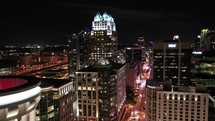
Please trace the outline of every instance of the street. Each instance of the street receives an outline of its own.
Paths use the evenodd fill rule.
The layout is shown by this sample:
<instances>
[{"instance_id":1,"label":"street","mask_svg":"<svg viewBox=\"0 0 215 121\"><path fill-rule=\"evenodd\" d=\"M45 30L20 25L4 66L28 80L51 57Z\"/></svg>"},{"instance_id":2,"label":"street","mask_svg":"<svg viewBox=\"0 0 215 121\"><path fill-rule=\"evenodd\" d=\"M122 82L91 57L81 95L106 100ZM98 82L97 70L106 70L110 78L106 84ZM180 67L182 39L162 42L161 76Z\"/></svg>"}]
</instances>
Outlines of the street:
<instances>
[{"instance_id":1,"label":"street","mask_svg":"<svg viewBox=\"0 0 215 121\"><path fill-rule=\"evenodd\" d=\"M120 121L146 121L146 114L145 107L146 101L145 92L146 80L151 78L151 67L147 64L149 63L147 63L142 66L143 70L141 74L140 73L140 77L135 80L137 82L134 89L135 101L137 102L134 104L127 104L126 106L126 110L122 120Z\"/></svg>"}]
</instances>

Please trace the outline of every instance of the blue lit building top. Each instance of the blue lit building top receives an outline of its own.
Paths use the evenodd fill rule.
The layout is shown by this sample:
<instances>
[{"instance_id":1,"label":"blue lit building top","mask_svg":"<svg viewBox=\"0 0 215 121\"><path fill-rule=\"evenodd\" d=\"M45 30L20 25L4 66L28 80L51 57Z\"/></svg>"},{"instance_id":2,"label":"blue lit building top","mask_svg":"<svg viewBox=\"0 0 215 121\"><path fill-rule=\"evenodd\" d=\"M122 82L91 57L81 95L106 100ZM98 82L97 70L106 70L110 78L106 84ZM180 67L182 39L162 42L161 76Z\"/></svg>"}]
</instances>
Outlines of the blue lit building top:
<instances>
[{"instance_id":1,"label":"blue lit building top","mask_svg":"<svg viewBox=\"0 0 215 121\"><path fill-rule=\"evenodd\" d=\"M104 14L102 15L98 12L94 18L94 21L98 22L99 21L105 21L114 22L114 20L110 14L109 16L106 12L102 13Z\"/></svg>"},{"instance_id":2,"label":"blue lit building top","mask_svg":"<svg viewBox=\"0 0 215 121\"><path fill-rule=\"evenodd\" d=\"M101 15L99 12L95 15L94 20L92 23L92 30L105 30L112 31L116 31L116 29L115 25L114 20L111 15L109 15L105 12Z\"/></svg>"}]
</instances>

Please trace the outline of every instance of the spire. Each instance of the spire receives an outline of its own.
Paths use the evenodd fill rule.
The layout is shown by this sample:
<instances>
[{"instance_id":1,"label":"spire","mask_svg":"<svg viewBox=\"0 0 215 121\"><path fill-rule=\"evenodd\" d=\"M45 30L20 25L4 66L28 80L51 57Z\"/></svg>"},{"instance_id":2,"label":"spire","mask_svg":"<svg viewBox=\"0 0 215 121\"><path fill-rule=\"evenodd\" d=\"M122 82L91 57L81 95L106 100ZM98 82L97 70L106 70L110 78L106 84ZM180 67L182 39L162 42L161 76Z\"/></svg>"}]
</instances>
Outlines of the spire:
<instances>
[{"instance_id":1,"label":"spire","mask_svg":"<svg viewBox=\"0 0 215 121\"><path fill-rule=\"evenodd\" d=\"M94 16L94 21L102 21L103 19L103 18L99 12L98 11L95 17Z\"/></svg>"},{"instance_id":2,"label":"spire","mask_svg":"<svg viewBox=\"0 0 215 121\"><path fill-rule=\"evenodd\" d=\"M109 16L105 11L102 16L105 21L109 20Z\"/></svg>"},{"instance_id":3,"label":"spire","mask_svg":"<svg viewBox=\"0 0 215 121\"><path fill-rule=\"evenodd\" d=\"M98 11L94 18L94 21L109 21L114 22L114 20L111 15L107 14L107 12L105 12L101 15Z\"/></svg>"},{"instance_id":4,"label":"spire","mask_svg":"<svg viewBox=\"0 0 215 121\"><path fill-rule=\"evenodd\" d=\"M110 15L109 15L111 23L112 22L114 22L114 20L112 16Z\"/></svg>"}]
</instances>

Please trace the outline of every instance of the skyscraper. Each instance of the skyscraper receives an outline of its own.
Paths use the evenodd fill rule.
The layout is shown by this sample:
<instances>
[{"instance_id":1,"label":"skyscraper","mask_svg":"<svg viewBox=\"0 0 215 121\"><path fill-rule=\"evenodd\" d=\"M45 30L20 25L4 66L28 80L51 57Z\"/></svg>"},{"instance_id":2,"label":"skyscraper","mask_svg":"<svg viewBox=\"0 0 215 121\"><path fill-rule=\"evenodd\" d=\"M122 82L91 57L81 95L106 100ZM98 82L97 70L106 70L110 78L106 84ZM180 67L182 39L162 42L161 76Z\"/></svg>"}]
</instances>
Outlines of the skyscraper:
<instances>
[{"instance_id":1,"label":"skyscraper","mask_svg":"<svg viewBox=\"0 0 215 121\"><path fill-rule=\"evenodd\" d=\"M101 58L104 57L108 59L108 61L113 62L111 61L116 60L118 59L114 59L115 55L117 48L117 36L115 24L113 18L105 12L102 16L99 12L96 15L92 23L92 30L86 29L78 33L74 33L69 35L65 35L68 37L68 40L70 47L68 55L69 64L68 71L70 78L74 83L74 91L75 89L73 96L74 106L73 104L74 109L73 111L76 118L77 110L76 111L77 96L76 92L77 88L75 82L76 76L75 72L95 63L96 62Z\"/></svg>"},{"instance_id":2,"label":"skyscraper","mask_svg":"<svg viewBox=\"0 0 215 121\"><path fill-rule=\"evenodd\" d=\"M69 62L69 72L71 76L75 76L74 75L76 71L85 67L89 65L89 60L91 44L91 39L90 30L88 29L84 29L78 33L74 33L67 35L66 35L68 39L69 47L68 58Z\"/></svg>"},{"instance_id":3,"label":"skyscraper","mask_svg":"<svg viewBox=\"0 0 215 121\"><path fill-rule=\"evenodd\" d=\"M99 61L93 65L87 67L80 70L76 72L76 83L77 89L78 99L77 103L78 117L81 120L92 121L116 121L120 114L121 109L126 97L126 91L125 93L126 88L125 77L125 66L124 64L114 63L109 63L108 59L102 58Z\"/></svg>"},{"instance_id":4,"label":"skyscraper","mask_svg":"<svg viewBox=\"0 0 215 121\"><path fill-rule=\"evenodd\" d=\"M65 36L69 37L68 38L68 42L70 46L68 55L69 59L69 65L70 71L69 69L70 74L74 74L75 71L85 67L98 61L101 57L105 57L109 62L116 60L114 58L117 52L118 41L117 37L116 26L114 20L111 15L110 15L105 12L102 15L99 13L96 14L93 21L92 22L92 30L86 29L85 29L78 33L73 33Z\"/></svg>"},{"instance_id":5,"label":"skyscraper","mask_svg":"<svg viewBox=\"0 0 215 121\"><path fill-rule=\"evenodd\" d=\"M200 51L200 44L201 36L199 34L195 39L194 43L194 47L192 48L196 51Z\"/></svg>"},{"instance_id":6,"label":"skyscraper","mask_svg":"<svg viewBox=\"0 0 215 121\"><path fill-rule=\"evenodd\" d=\"M89 65L89 60L91 44L90 45L91 40L90 31L89 29L85 29L78 33L74 33L72 34L66 35L68 39L69 46L68 55L68 70L69 76L73 83L73 92L72 96L73 102L73 111L76 117L77 112L76 107L77 95L75 90L77 90L75 82L76 77L75 76L75 72L79 70L80 69L84 68Z\"/></svg>"},{"instance_id":7,"label":"skyscraper","mask_svg":"<svg viewBox=\"0 0 215 121\"><path fill-rule=\"evenodd\" d=\"M110 15L105 12L102 16L100 13L97 13L92 23L92 29L91 33L92 41L90 57L89 59L91 64L98 61L101 57L104 57L108 59L108 61L112 61L113 60L113 56L117 50L117 44L118 42L117 37L116 26L114 20L111 15Z\"/></svg>"},{"instance_id":8,"label":"skyscraper","mask_svg":"<svg viewBox=\"0 0 215 121\"><path fill-rule=\"evenodd\" d=\"M69 48L68 53L68 69L69 77L71 78L75 76L74 73L75 75L75 71L77 71L79 69L80 61L79 62L80 58L80 52L79 54L80 49L78 48L80 48L79 43L79 38L78 34L74 33L73 33L69 35L66 35L68 39Z\"/></svg>"},{"instance_id":9,"label":"skyscraper","mask_svg":"<svg viewBox=\"0 0 215 121\"><path fill-rule=\"evenodd\" d=\"M80 64L79 69L85 68L85 67L89 65L89 60L91 49L91 35L90 31L91 33L90 29L85 29L80 32L79 33L79 43L80 49L79 47L80 51L79 49L80 54L80 58L79 61L80 59Z\"/></svg>"},{"instance_id":10,"label":"skyscraper","mask_svg":"<svg viewBox=\"0 0 215 121\"><path fill-rule=\"evenodd\" d=\"M154 43L153 48L154 70L153 68L154 79L158 81L162 81L164 80L168 81L172 81L173 85L185 85L189 84L190 78L190 73L191 53L191 43L187 42L182 42L180 41L178 36L174 36L173 40L165 40L162 42Z\"/></svg>"}]
</instances>

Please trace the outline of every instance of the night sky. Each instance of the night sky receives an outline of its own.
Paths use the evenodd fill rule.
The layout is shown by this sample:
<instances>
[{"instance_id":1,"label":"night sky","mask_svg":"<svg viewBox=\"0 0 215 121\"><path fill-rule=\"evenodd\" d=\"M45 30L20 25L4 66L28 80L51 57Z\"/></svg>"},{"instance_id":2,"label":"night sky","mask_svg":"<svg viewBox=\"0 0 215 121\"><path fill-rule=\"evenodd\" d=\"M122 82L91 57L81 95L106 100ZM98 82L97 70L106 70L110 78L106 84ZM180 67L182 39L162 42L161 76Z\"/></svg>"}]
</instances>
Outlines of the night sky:
<instances>
[{"instance_id":1,"label":"night sky","mask_svg":"<svg viewBox=\"0 0 215 121\"><path fill-rule=\"evenodd\" d=\"M195 37L199 34L201 29L207 28L214 29L215 25L215 20L214 16L213 3L205 1L192 3L180 2L175 1L169 2L159 1L161 2L147 2L134 0L122 1L110 0L91 0L83 1L81 0L73 2L69 1L65 2L56 2L45 0L46 2L33 1L19 2L11 2L8 0L4 0L0 2L0 37L1 45L43 44L67 44L67 39L64 34L77 33L86 28L91 28L91 23L97 12L103 13L105 11L113 17L115 21L118 34L119 43L132 43L136 42L139 36L144 36L146 41L153 40L153 41L165 39L170 39L176 34L180 36L181 40L188 41L193 41Z\"/></svg>"}]
</instances>

